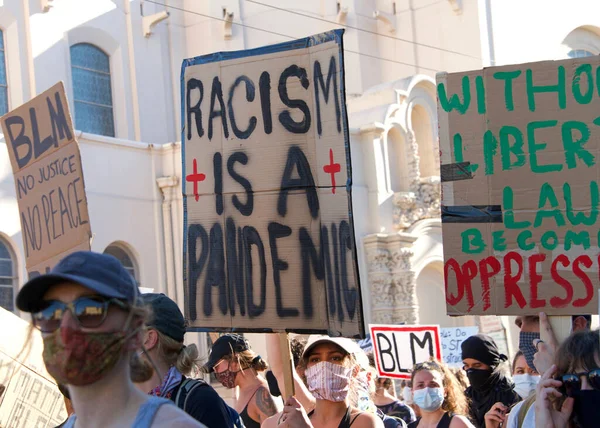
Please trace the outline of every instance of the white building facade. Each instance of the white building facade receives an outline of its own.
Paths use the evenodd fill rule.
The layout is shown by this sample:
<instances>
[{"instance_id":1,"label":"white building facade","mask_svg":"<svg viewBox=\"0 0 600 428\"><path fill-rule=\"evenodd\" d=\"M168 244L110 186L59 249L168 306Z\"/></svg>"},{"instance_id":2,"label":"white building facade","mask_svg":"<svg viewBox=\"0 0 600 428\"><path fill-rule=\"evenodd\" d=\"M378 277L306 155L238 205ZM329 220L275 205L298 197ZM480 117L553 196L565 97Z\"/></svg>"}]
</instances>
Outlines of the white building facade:
<instances>
[{"instance_id":1,"label":"white building facade","mask_svg":"<svg viewBox=\"0 0 600 428\"><path fill-rule=\"evenodd\" d=\"M445 326L474 325L476 319L445 317L440 211L439 152L437 137L435 72L458 71L486 66L600 53L600 3L594 0L550 1L434 0L202 0L4 0L0 2L0 114L14 108L63 79L80 144L93 238L92 249L117 255L143 287L168 294L183 307L181 162L180 139L180 68L183 59L217 51L245 49L295 39L339 27L347 29L344 38L347 98L351 135L355 226L366 323L433 323ZM0 304L13 311L16 291L26 280L25 259L13 178L3 138L0 142Z\"/></svg>"}]
</instances>

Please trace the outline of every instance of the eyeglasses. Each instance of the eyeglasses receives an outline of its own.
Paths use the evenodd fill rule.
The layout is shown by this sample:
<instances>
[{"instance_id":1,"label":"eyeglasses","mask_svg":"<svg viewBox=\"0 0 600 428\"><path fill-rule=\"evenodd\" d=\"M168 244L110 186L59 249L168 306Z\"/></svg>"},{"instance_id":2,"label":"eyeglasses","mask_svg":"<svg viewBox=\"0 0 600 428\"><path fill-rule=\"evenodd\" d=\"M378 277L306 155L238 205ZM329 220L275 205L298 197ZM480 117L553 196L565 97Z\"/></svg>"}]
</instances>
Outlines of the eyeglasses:
<instances>
[{"instance_id":1,"label":"eyeglasses","mask_svg":"<svg viewBox=\"0 0 600 428\"><path fill-rule=\"evenodd\" d=\"M39 311L32 314L34 326L44 333L50 333L56 331L59 327L67 309L70 311L79 326L83 328L95 328L100 326L105 320L107 316L109 306L113 304L123 309L127 309L128 305L117 299L98 296L85 296L77 299L69 303L53 300L43 302L45 306Z\"/></svg>"},{"instance_id":2,"label":"eyeglasses","mask_svg":"<svg viewBox=\"0 0 600 428\"><path fill-rule=\"evenodd\" d=\"M221 365L223 362L227 362L227 366L229 367L229 364L230 360L225 358L221 358L213 367L213 371L217 372L217 367Z\"/></svg>"},{"instance_id":3,"label":"eyeglasses","mask_svg":"<svg viewBox=\"0 0 600 428\"><path fill-rule=\"evenodd\" d=\"M586 372L569 374L565 374L555 379L563 383L559 390L561 393L569 397L581 390L581 377L586 375L589 385L596 390L600 390L600 367Z\"/></svg>"}]
</instances>

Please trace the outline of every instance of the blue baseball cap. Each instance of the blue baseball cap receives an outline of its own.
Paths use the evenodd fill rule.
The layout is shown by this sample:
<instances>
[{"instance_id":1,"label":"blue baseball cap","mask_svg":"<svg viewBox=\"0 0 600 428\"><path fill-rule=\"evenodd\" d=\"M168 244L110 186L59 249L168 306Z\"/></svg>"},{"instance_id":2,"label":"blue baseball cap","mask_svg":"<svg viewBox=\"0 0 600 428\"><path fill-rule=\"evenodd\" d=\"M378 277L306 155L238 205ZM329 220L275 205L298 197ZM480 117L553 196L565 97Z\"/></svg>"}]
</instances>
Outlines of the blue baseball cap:
<instances>
[{"instance_id":1,"label":"blue baseball cap","mask_svg":"<svg viewBox=\"0 0 600 428\"><path fill-rule=\"evenodd\" d=\"M185 319L181 311L175 302L164 294L151 293L141 294L140 298L143 303L151 306L153 315L152 319L147 325L170 337L178 342L183 343L186 330L186 324Z\"/></svg>"},{"instance_id":2,"label":"blue baseball cap","mask_svg":"<svg viewBox=\"0 0 600 428\"><path fill-rule=\"evenodd\" d=\"M110 255L87 251L80 251L69 254L64 258L47 274L38 276L28 281L21 289L16 298L16 306L23 312L37 312L40 308L43 297L47 290L54 285L64 282L70 282L78 284L90 289L105 297L120 299L132 305L136 302L139 295L138 287L134 279L116 258Z\"/></svg>"}]
</instances>

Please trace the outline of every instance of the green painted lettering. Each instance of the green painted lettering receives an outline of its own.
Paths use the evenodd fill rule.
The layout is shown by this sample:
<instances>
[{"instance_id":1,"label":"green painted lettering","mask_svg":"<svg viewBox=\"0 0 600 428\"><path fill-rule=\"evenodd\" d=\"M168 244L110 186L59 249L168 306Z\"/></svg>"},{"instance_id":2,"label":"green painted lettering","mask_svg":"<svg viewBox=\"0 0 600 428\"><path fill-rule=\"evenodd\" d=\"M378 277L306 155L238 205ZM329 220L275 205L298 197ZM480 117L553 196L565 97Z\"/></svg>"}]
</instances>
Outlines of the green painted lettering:
<instances>
[{"instance_id":1,"label":"green painted lettering","mask_svg":"<svg viewBox=\"0 0 600 428\"><path fill-rule=\"evenodd\" d=\"M476 76L475 81L477 97L477 106L479 114L485 114L486 112L485 88L482 76Z\"/></svg>"},{"instance_id":2,"label":"green painted lettering","mask_svg":"<svg viewBox=\"0 0 600 428\"><path fill-rule=\"evenodd\" d=\"M592 68L591 64L582 64L576 68L573 78L572 85L572 90L574 98L579 104L588 104L592 101L593 95L593 85ZM584 73L587 77L587 89L585 94L582 94L581 89L581 77Z\"/></svg>"},{"instance_id":3,"label":"green painted lettering","mask_svg":"<svg viewBox=\"0 0 600 428\"><path fill-rule=\"evenodd\" d=\"M462 141L462 137L460 133L456 133L453 138L453 145L455 157L455 161L458 163L464 162L463 146ZM469 167L471 172L471 174L478 170L478 164L471 163ZM462 175L462 170L461 173Z\"/></svg>"},{"instance_id":4,"label":"green painted lettering","mask_svg":"<svg viewBox=\"0 0 600 428\"><path fill-rule=\"evenodd\" d=\"M543 173L553 172L562 170L563 166L562 164L557 164L539 165L537 152L544 150L548 144L544 143L536 143L535 138L535 131L538 129L548 128L556 126L557 122L556 120L550 120L546 121L535 121L527 124L527 133L528 145L530 156L530 163L532 172L540 174Z\"/></svg>"},{"instance_id":5,"label":"green painted lettering","mask_svg":"<svg viewBox=\"0 0 600 428\"><path fill-rule=\"evenodd\" d=\"M483 252L486 247L486 245L482 237L481 231L476 228L468 229L461 233L462 243L462 249L463 253L468 254L477 254Z\"/></svg>"},{"instance_id":6,"label":"green painted lettering","mask_svg":"<svg viewBox=\"0 0 600 428\"><path fill-rule=\"evenodd\" d=\"M557 248L557 247L559 243L558 237L555 231L551 230L549 230L542 235L541 239L541 243L543 248L549 251L552 251Z\"/></svg>"},{"instance_id":7,"label":"green painted lettering","mask_svg":"<svg viewBox=\"0 0 600 428\"><path fill-rule=\"evenodd\" d=\"M522 131L518 128L513 126L503 126L499 132L499 136L501 149L502 169L504 170L508 170L525 165L526 161L526 157L523 148L524 143ZM515 161L511 164L511 153L516 157ZM512 146L510 139L514 140Z\"/></svg>"},{"instance_id":8,"label":"green painted lettering","mask_svg":"<svg viewBox=\"0 0 600 428\"><path fill-rule=\"evenodd\" d=\"M519 248L525 251L527 251L531 250L535 248L535 244L531 242L527 243L528 240L532 238L532 232L529 230L523 230L517 237L517 243Z\"/></svg>"},{"instance_id":9,"label":"green painted lettering","mask_svg":"<svg viewBox=\"0 0 600 428\"><path fill-rule=\"evenodd\" d=\"M539 210L536 214L534 224L534 228L539 228L545 218L554 217L557 226L565 226L566 223L564 217L558 207L559 205L558 200L552 187L549 183L544 183L540 190L539 204L538 205ZM555 208L551 210L543 209L549 203L551 208Z\"/></svg>"},{"instance_id":10,"label":"green painted lettering","mask_svg":"<svg viewBox=\"0 0 600 428\"><path fill-rule=\"evenodd\" d=\"M465 114L469 107L471 98L469 77L466 74L462 79L462 91L463 101L461 102L458 94L454 94L448 99L445 86L443 83L439 83L437 87L440 104L445 112L450 112L455 109L461 114Z\"/></svg>"},{"instance_id":11,"label":"green painted lettering","mask_svg":"<svg viewBox=\"0 0 600 428\"><path fill-rule=\"evenodd\" d=\"M598 216L599 190L598 183L595 181L590 181L590 202L589 217L585 213L588 209L574 213L573 208L571 188L569 183L564 183L563 188L564 197L566 204L566 212L567 218L572 225L575 226L582 224L590 227L596 223Z\"/></svg>"},{"instance_id":12,"label":"green painted lettering","mask_svg":"<svg viewBox=\"0 0 600 428\"><path fill-rule=\"evenodd\" d=\"M569 251L573 245L582 245L584 249L590 249L590 239L589 232L586 231L576 232L568 230L565 235L565 242L564 247L566 251Z\"/></svg>"},{"instance_id":13,"label":"green painted lettering","mask_svg":"<svg viewBox=\"0 0 600 428\"><path fill-rule=\"evenodd\" d=\"M506 109L509 111L514 111L513 90L513 80L521 75L521 70L514 70L516 71L504 72L497 72L493 74L493 77L498 80L504 80L504 93Z\"/></svg>"},{"instance_id":14,"label":"green painted lettering","mask_svg":"<svg viewBox=\"0 0 600 428\"><path fill-rule=\"evenodd\" d=\"M502 230L492 231L492 237L493 247L494 251L500 252L505 251L507 247L506 243L506 239L503 236L504 231Z\"/></svg>"},{"instance_id":15,"label":"green painted lettering","mask_svg":"<svg viewBox=\"0 0 600 428\"><path fill-rule=\"evenodd\" d=\"M557 67L558 81L556 85L547 85L535 86L533 82L533 73L531 69L526 70L526 90L528 101L530 111L534 112L536 109L535 94L540 93L547 93L556 92L558 96L558 105L561 110L565 110L566 106L565 71L563 66Z\"/></svg>"},{"instance_id":16,"label":"green painted lettering","mask_svg":"<svg viewBox=\"0 0 600 428\"><path fill-rule=\"evenodd\" d=\"M590 152L582 147L586 144L590 137L590 131L588 127L585 123L578 121L568 121L563 123L561 130L563 146L565 151L566 164L570 170L576 167L576 156L580 159L589 167L595 165L595 158ZM573 137L573 132L575 130L581 134L580 139L576 140Z\"/></svg>"},{"instance_id":17,"label":"green painted lettering","mask_svg":"<svg viewBox=\"0 0 600 428\"><path fill-rule=\"evenodd\" d=\"M497 139L493 134L491 130L487 130L484 135L483 144L485 167L485 175L494 175L494 158L497 153L498 143Z\"/></svg>"},{"instance_id":18,"label":"green painted lettering","mask_svg":"<svg viewBox=\"0 0 600 428\"><path fill-rule=\"evenodd\" d=\"M516 222L514 218L513 206L514 198L514 194L512 189L510 186L506 186L503 190L503 214L504 224L507 229L522 229L531 226L531 221L524 221Z\"/></svg>"}]
</instances>

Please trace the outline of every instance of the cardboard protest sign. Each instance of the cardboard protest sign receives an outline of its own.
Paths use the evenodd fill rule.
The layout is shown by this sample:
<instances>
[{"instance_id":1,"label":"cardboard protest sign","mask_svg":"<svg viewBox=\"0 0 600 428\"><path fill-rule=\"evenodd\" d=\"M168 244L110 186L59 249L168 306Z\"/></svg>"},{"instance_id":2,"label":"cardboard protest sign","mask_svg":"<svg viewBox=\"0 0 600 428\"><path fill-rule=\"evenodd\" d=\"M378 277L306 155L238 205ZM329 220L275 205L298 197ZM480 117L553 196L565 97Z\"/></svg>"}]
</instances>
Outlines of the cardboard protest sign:
<instances>
[{"instance_id":1,"label":"cardboard protest sign","mask_svg":"<svg viewBox=\"0 0 600 428\"><path fill-rule=\"evenodd\" d=\"M43 345L41 335L36 329L30 338L28 334L29 323L0 307L0 323L3 327L3 334L0 343L0 426L10 428L33 427L54 427L62 423L67 417L63 396L60 392L51 376L47 373L42 358ZM29 341L29 347L25 347L25 342Z\"/></svg>"},{"instance_id":2,"label":"cardboard protest sign","mask_svg":"<svg viewBox=\"0 0 600 428\"><path fill-rule=\"evenodd\" d=\"M478 333L478 327L474 327L464 327L442 328L441 331L441 337L443 360L444 363L451 367L463 367L461 343L469 337Z\"/></svg>"},{"instance_id":3,"label":"cardboard protest sign","mask_svg":"<svg viewBox=\"0 0 600 428\"><path fill-rule=\"evenodd\" d=\"M89 241L91 234L80 154L73 127L63 84L60 82L27 103L9 112L0 119L14 175L27 269L30 277L45 273L64 256L73 251L90 249Z\"/></svg>"},{"instance_id":4,"label":"cardboard protest sign","mask_svg":"<svg viewBox=\"0 0 600 428\"><path fill-rule=\"evenodd\" d=\"M600 138L600 56L561 61L550 61L490 68L464 73L438 74L437 79L441 155L443 240L444 246L447 314L514 315L536 314L542 311L554 315L595 313L598 303L594 284L599 279L598 239L599 169L597 165Z\"/></svg>"},{"instance_id":5,"label":"cardboard protest sign","mask_svg":"<svg viewBox=\"0 0 600 428\"><path fill-rule=\"evenodd\" d=\"M218 53L185 60L182 69L182 130L183 152L185 314L191 328L222 331L280 331L326 333L334 335L359 336L363 334L361 301L357 270L351 203L351 177L349 143L344 86L342 29L307 38L257 49Z\"/></svg>"},{"instance_id":6,"label":"cardboard protest sign","mask_svg":"<svg viewBox=\"0 0 600 428\"><path fill-rule=\"evenodd\" d=\"M411 371L415 364L430 360L432 357L440 361L442 360L440 333L439 325L369 325L377 369L380 377L388 377L402 379L411 379Z\"/></svg>"}]
</instances>

